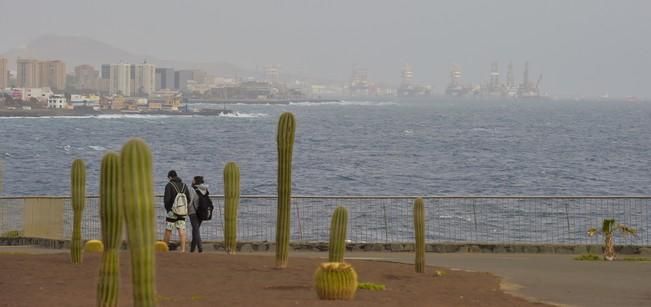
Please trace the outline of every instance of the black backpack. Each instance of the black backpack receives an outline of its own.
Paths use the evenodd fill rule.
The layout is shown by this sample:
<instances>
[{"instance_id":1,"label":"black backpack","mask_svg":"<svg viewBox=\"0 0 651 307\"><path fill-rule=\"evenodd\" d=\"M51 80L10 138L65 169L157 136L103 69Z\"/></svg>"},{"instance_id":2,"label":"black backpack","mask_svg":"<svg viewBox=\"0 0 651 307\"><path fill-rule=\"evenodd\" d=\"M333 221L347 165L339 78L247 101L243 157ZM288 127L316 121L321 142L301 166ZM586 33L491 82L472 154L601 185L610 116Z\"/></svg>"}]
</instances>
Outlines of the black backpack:
<instances>
[{"instance_id":1,"label":"black backpack","mask_svg":"<svg viewBox=\"0 0 651 307\"><path fill-rule=\"evenodd\" d=\"M209 192L207 190L205 195L201 193L196 189L195 190L198 197L198 205L196 211L198 219L203 221L207 220L211 220L212 216L212 212L214 208L213 204L209 196Z\"/></svg>"}]
</instances>

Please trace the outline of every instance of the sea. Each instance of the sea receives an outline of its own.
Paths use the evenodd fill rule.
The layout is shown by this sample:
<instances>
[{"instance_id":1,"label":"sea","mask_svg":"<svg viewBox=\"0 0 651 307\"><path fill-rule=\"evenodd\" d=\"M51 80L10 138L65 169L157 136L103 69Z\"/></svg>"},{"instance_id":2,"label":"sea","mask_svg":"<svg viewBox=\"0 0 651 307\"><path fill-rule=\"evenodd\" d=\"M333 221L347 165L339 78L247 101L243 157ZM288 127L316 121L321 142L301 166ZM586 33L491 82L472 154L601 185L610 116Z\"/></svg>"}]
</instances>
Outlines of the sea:
<instances>
[{"instance_id":1,"label":"sea","mask_svg":"<svg viewBox=\"0 0 651 307\"><path fill-rule=\"evenodd\" d=\"M294 102L286 105L198 104L191 107L232 109L234 113L218 116L114 115L27 118L11 117L0 118L0 158L2 165L2 194L6 196L35 195L69 195L71 162L77 158L87 162L87 194L96 194L98 190L100 162L106 152L118 150L131 137L144 139L153 151L155 191L162 194L168 170L174 169L186 181L197 175L203 176L215 195L223 192L223 165L233 160L240 166L242 195L272 195L276 193L277 150L275 137L278 118L282 112L292 112L296 115L297 127L293 158L293 191L294 195L375 196L409 195L651 195L651 103L620 101L497 101L438 99L396 99L379 101L351 100L324 103Z\"/></svg>"}]
</instances>

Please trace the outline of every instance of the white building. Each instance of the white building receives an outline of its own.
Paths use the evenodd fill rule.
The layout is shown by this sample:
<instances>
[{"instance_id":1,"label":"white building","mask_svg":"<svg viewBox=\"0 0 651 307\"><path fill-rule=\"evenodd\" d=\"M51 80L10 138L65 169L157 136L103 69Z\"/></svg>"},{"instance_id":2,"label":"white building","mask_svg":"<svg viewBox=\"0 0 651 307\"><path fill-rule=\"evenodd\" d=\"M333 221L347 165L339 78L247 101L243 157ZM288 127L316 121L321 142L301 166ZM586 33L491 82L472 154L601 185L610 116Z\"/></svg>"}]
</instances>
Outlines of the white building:
<instances>
[{"instance_id":1,"label":"white building","mask_svg":"<svg viewBox=\"0 0 651 307\"><path fill-rule=\"evenodd\" d=\"M131 95L136 96L148 96L152 94L156 89L156 67L152 64L148 64L135 64L131 66L131 69L135 71L131 74L134 76L134 86L131 90Z\"/></svg>"},{"instance_id":2,"label":"white building","mask_svg":"<svg viewBox=\"0 0 651 307\"><path fill-rule=\"evenodd\" d=\"M131 94L131 64L110 64L110 74L109 78L110 82L109 87L109 93L112 95L117 94L127 96Z\"/></svg>"},{"instance_id":3,"label":"white building","mask_svg":"<svg viewBox=\"0 0 651 307\"><path fill-rule=\"evenodd\" d=\"M91 107L95 109L99 109L100 105L100 97L93 95L88 96L76 95L71 95L70 104L73 108L78 107Z\"/></svg>"},{"instance_id":4,"label":"white building","mask_svg":"<svg viewBox=\"0 0 651 307\"><path fill-rule=\"evenodd\" d=\"M48 108L53 109L63 109L68 108L67 100L66 100L65 96L61 95L52 95L47 99L47 104Z\"/></svg>"},{"instance_id":5,"label":"white building","mask_svg":"<svg viewBox=\"0 0 651 307\"><path fill-rule=\"evenodd\" d=\"M6 89L5 93L9 94L14 99L25 101L29 101L33 98L37 100L42 103L46 103L48 99L53 93L50 88L14 88Z\"/></svg>"}]
</instances>

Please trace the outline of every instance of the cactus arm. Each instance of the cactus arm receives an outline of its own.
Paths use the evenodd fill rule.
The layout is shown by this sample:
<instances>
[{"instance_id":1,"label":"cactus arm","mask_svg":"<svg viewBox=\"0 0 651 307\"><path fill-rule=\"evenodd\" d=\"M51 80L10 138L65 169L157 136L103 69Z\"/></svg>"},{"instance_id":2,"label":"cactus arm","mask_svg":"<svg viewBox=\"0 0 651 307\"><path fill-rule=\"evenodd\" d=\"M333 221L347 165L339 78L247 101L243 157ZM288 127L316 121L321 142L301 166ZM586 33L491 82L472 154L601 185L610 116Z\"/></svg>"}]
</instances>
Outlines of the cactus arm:
<instances>
[{"instance_id":1,"label":"cactus arm","mask_svg":"<svg viewBox=\"0 0 651 307\"><path fill-rule=\"evenodd\" d=\"M414 219L415 245L416 254L415 261L415 271L422 274L425 270L425 234L424 215L425 217L423 198L417 198L414 203Z\"/></svg>"},{"instance_id":2,"label":"cactus arm","mask_svg":"<svg viewBox=\"0 0 651 307\"><path fill-rule=\"evenodd\" d=\"M73 162L71 172L71 189L73 213L73 229L71 247L71 262L74 264L80 264L82 260L81 225L85 203L85 195L86 181L85 177L86 173L85 164L83 160L78 159Z\"/></svg>"},{"instance_id":3,"label":"cactus arm","mask_svg":"<svg viewBox=\"0 0 651 307\"><path fill-rule=\"evenodd\" d=\"M343 207L337 207L334 212L332 218L330 232L330 239L328 248L329 252L328 262L343 262L344 258L345 246L346 235L347 231L348 215L347 209Z\"/></svg>"},{"instance_id":4,"label":"cactus arm","mask_svg":"<svg viewBox=\"0 0 651 307\"><path fill-rule=\"evenodd\" d=\"M127 234L131 260L133 291L133 306L138 307L156 306L154 237L155 233L154 218L154 204L152 170L152 156L148 147L142 140L132 139L123 146L120 158L124 214L127 227Z\"/></svg>"},{"instance_id":5,"label":"cactus arm","mask_svg":"<svg viewBox=\"0 0 651 307\"><path fill-rule=\"evenodd\" d=\"M291 193L292 155L296 124L293 113L286 112L281 115L279 120L277 132L278 166L278 196L277 217L276 244L275 259L277 268L287 268L290 234L290 223Z\"/></svg>"},{"instance_id":6,"label":"cactus arm","mask_svg":"<svg viewBox=\"0 0 651 307\"><path fill-rule=\"evenodd\" d=\"M101 165L100 184L100 212L102 241L104 245L104 249L100 271L100 277L97 288L97 306L108 307L118 306L120 277L119 262L119 249L122 236L123 215L121 202L120 167L119 168L120 157L117 153L109 152L103 157Z\"/></svg>"},{"instance_id":7,"label":"cactus arm","mask_svg":"<svg viewBox=\"0 0 651 307\"><path fill-rule=\"evenodd\" d=\"M237 246L237 218L240 195L240 173L239 166L234 162L228 162L224 169L224 198L225 196L224 205L224 245L227 254L235 254Z\"/></svg>"}]
</instances>

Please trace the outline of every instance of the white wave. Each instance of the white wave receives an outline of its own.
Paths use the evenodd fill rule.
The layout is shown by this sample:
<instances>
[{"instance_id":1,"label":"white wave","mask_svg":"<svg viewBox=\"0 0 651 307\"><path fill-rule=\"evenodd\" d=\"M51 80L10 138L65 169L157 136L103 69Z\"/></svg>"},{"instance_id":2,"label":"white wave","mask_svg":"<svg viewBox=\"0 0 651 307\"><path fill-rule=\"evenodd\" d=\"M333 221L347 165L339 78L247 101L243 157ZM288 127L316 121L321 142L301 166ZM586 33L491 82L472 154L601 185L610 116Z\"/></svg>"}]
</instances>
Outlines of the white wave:
<instances>
[{"instance_id":1,"label":"white wave","mask_svg":"<svg viewBox=\"0 0 651 307\"><path fill-rule=\"evenodd\" d=\"M106 148L101 146L98 146L90 145L87 147L96 151L102 151L106 150Z\"/></svg>"},{"instance_id":2,"label":"white wave","mask_svg":"<svg viewBox=\"0 0 651 307\"><path fill-rule=\"evenodd\" d=\"M265 113L246 113L234 112L232 113L223 113L219 115L220 117L239 118L257 118L269 116Z\"/></svg>"},{"instance_id":3,"label":"white wave","mask_svg":"<svg viewBox=\"0 0 651 307\"><path fill-rule=\"evenodd\" d=\"M493 128L487 128L478 127L474 128L469 129L474 132L485 132L494 133L495 131L495 129Z\"/></svg>"},{"instance_id":4,"label":"white wave","mask_svg":"<svg viewBox=\"0 0 651 307\"><path fill-rule=\"evenodd\" d=\"M302 102L289 102L289 105L296 106L330 106L334 105L345 106L385 106L398 105L397 103L389 101L380 102L376 101L338 101L316 102L304 101Z\"/></svg>"},{"instance_id":5,"label":"white wave","mask_svg":"<svg viewBox=\"0 0 651 307\"><path fill-rule=\"evenodd\" d=\"M190 117L193 115L164 115L142 114L103 114L101 115L97 115L96 118L103 119L124 119L128 118L141 119L153 119L168 118L173 116Z\"/></svg>"},{"instance_id":6,"label":"white wave","mask_svg":"<svg viewBox=\"0 0 651 307\"><path fill-rule=\"evenodd\" d=\"M33 119L84 119L93 118L96 116L89 115L87 116L48 116L28 117L14 117L14 118Z\"/></svg>"},{"instance_id":7,"label":"white wave","mask_svg":"<svg viewBox=\"0 0 651 307\"><path fill-rule=\"evenodd\" d=\"M472 219L459 216L443 215L439 216L440 219L455 219L462 220L467 222L471 222L471 220Z\"/></svg>"}]
</instances>

